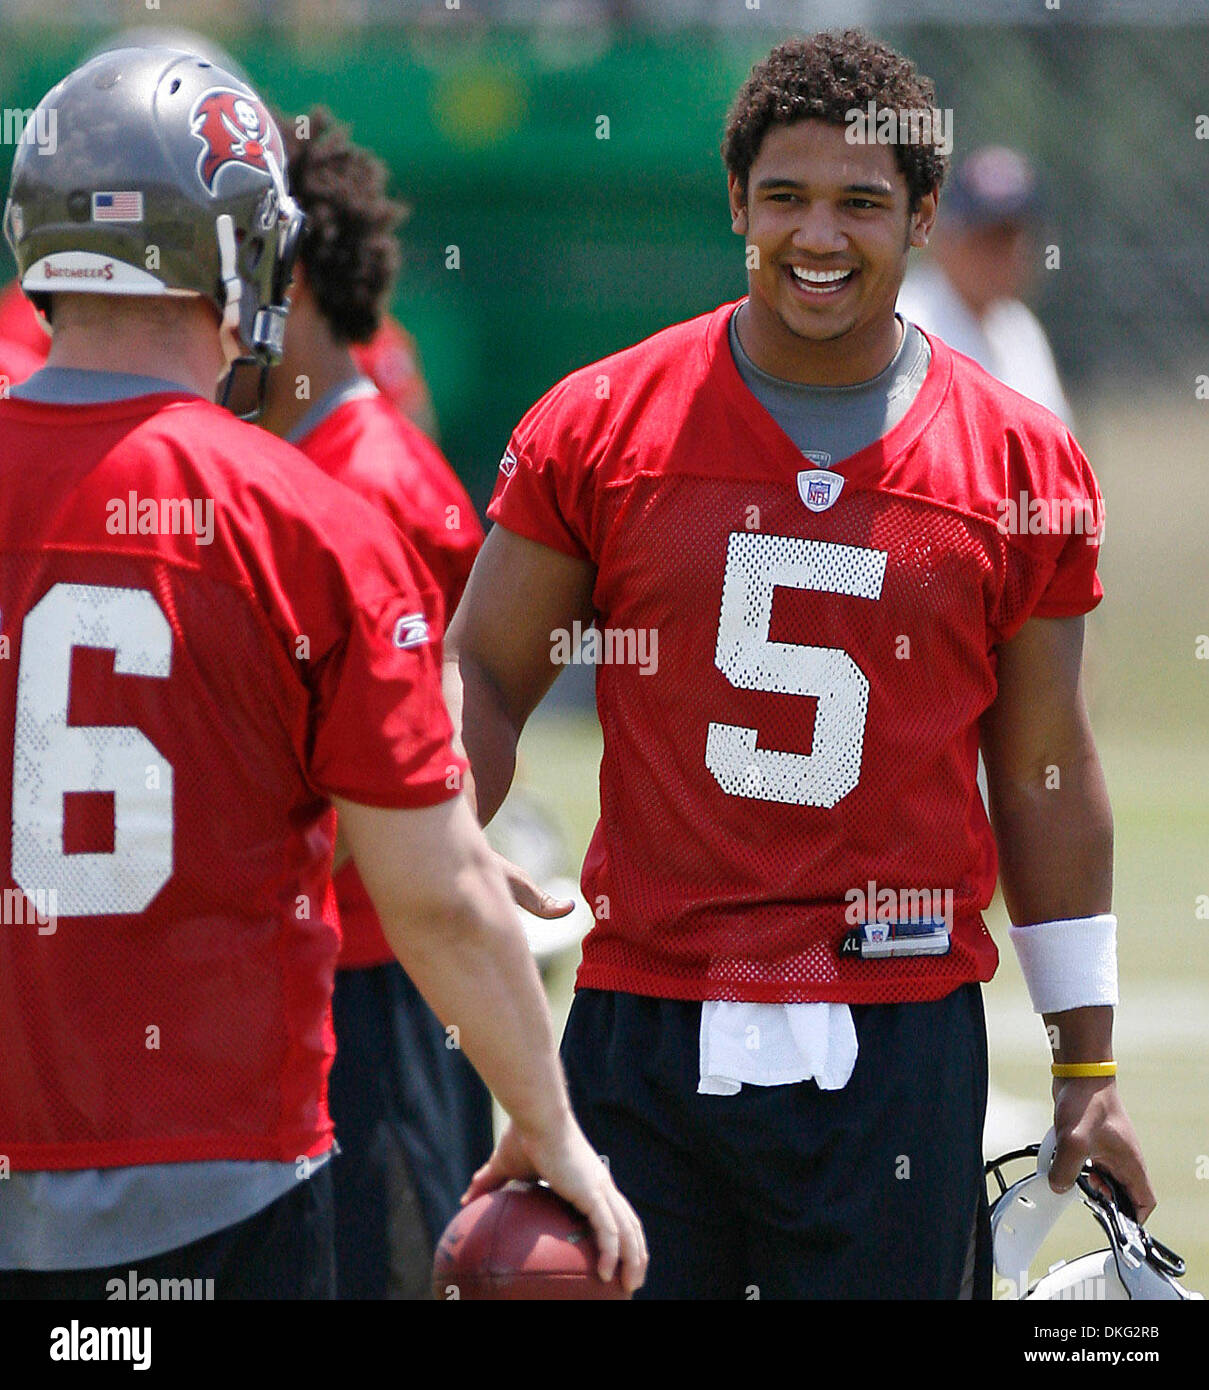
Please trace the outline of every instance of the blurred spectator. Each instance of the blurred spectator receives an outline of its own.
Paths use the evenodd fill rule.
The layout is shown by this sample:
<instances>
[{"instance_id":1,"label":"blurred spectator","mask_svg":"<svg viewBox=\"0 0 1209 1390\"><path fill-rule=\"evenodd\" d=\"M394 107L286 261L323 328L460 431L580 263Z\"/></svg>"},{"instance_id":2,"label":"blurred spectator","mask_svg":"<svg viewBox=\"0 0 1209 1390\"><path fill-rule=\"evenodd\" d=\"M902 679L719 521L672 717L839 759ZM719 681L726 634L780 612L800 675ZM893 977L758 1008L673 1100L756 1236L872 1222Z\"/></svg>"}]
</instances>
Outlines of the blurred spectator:
<instances>
[{"instance_id":1,"label":"blurred spectator","mask_svg":"<svg viewBox=\"0 0 1209 1390\"><path fill-rule=\"evenodd\" d=\"M1036 270L1042 207L1036 173L1024 155L1003 147L984 147L971 154L957 169L943 192L931 256L908 274L898 300L899 313L979 363L1007 385L1047 407L1071 426L1072 416L1043 327L1022 299Z\"/></svg>"}]
</instances>

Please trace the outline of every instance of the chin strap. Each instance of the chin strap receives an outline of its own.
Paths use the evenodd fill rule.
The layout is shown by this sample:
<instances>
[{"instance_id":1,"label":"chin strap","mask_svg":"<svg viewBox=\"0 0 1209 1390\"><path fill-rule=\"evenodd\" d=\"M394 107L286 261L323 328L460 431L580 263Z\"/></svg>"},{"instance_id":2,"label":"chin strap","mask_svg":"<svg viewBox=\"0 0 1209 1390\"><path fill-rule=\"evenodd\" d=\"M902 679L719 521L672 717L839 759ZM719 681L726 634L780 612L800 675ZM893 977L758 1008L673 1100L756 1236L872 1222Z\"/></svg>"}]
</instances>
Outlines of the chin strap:
<instances>
[{"instance_id":1,"label":"chin strap","mask_svg":"<svg viewBox=\"0 0 1209 1390\"><path fill-rule=\"evenodd\" d=\"M1077 1186L1085 1202L1109 1237L1122 1281L1135 1297L1145 1296L1134 1291L1144 1266L1169 1280L1181 1278L1187 1272L1184 1259L1148 1233L1137 1220L1137 1214L1125 1189L1104 1169L1091 1165L1078 1176Z\"/></svg>"},{"instance_id":2,"label":"chin strap","mask_svg":"<svg viewBox=\"0 0 1209 1390\"><path fill-rule=\"evenodd\" d=\"M238 358L232 363L225 379L218 404L241 420L248 423L258 423L264 410L267 392L269 365L256 357L246 355ZM231 411L230 400L237 371L241 367L254 367L258 369L257 397L255 407L244 413Z\"/></svg>"}]
</instances>

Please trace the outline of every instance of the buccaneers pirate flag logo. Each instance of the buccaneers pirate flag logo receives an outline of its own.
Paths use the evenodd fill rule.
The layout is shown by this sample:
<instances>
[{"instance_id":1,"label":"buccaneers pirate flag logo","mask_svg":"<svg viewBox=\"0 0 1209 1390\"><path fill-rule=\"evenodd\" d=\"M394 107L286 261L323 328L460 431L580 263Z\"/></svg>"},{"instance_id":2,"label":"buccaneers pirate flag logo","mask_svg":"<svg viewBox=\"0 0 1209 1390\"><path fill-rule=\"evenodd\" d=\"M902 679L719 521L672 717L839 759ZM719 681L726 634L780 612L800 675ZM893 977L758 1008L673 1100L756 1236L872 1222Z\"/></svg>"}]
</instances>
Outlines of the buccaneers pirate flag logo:
<instances>
[{"instance_id":1,"label":"buccaneers pirate flag logo","mask_svg":"<svg viewBox=\"0 0 1209 1390\"><path fill-rule=\"evenodd\" d=\"M262 171L274 178L284 168L285 158L281 138L264 105L250 96L227 89L213 89L199 98L191 114L191 131L202 143L197 166L198 175L208 192L215 195L217 182L224 168L235 162Z\"/></svg>"}]
</instances>

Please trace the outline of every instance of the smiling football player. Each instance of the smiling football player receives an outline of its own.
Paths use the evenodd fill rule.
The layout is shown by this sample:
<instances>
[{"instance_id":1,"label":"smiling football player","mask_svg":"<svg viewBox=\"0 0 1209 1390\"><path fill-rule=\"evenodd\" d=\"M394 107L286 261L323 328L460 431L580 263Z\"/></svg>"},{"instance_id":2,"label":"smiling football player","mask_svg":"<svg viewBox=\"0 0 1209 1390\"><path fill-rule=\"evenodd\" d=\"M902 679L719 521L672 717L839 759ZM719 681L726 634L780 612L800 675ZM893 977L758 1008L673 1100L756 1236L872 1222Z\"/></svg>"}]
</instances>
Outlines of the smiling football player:
<instances>
[{"instance_id":1,"label":"smiling football player","mask_svg":"<svg viewBox=\"0 0 1209 1390\"><path fill-rule=\"evenodd\" d=\"M583 868L583 891L595 910L562 1050L577 1114L641 1214L652 1250L646 1298L990 1297L981 1141L988 1075L981 986L996 970L997 950L981 918L1000 875L1025 976L1054 1043L1055 1185L1069 1187L1089 1154L1119 1177L1144 1217L1155 1204L1136 1138L1116 1091L1111 1039L1116 973L1111 812L1080 689L1084 615L1099 602L1098 528L1012 528L1003 501L1026 493L1063 517L1099 516L1100 494L1087 460L1063 424L894 312L911 249L927 244L948 160L940 140L862 140L851 113L887 109L894 130L927 131L935 90L904 56L854 30L785 42L754 69L732 107L724 144L733 230L745 239L748 295L568 376L530 410L512 436L489 514L494 522L448 637L464 683L463 731L484 821L507 793L519 731L557 674L551 639L577 622L658 634L659 670L619 662L598 669L597 702L604 735L600 819ZM980 748L989 778L989 818L976 782Z\"/></svg>"}]
</instances>

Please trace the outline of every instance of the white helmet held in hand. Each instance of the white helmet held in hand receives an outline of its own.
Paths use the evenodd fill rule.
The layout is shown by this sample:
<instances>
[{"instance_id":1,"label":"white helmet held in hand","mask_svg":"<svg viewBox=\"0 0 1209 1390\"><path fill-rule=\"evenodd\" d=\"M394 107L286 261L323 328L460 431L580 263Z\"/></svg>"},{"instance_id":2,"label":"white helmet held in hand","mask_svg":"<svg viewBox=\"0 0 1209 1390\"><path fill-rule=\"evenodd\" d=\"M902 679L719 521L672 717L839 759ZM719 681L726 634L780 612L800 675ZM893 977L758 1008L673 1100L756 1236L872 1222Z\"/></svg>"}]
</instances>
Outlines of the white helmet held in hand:
<instances>
[{"instance_id":1,"label":"white helmet held in hand","mask_svg":"<svg viewBox=\"0 0 1209 1390\"><path fill-rule=\"evenodd\" d=\"M1088 1162L1070 1191L1058 1195L1049 1187L1048 1174L1056 1145L1052 1128L1040 1145L1030 1145L986 1164L986 1175L995 1177L999 1191L990 1211L995 1271L1014 1285L1017 1298L1049 1300L1189 1300L1203 1298L1184 1289L1177 1281L1185 1272L1184 1260L1144 1231L1124 1190L1108 1173ZM1055 1265L1043 1276L1029 1284L1029 1267L1060 1214L1079 1198L1107 1234L1109 1246ZM1035 1157L1035 1171L1009 1186L999 1170L1008 1163Z\"/></svg>"}]
</instances>

